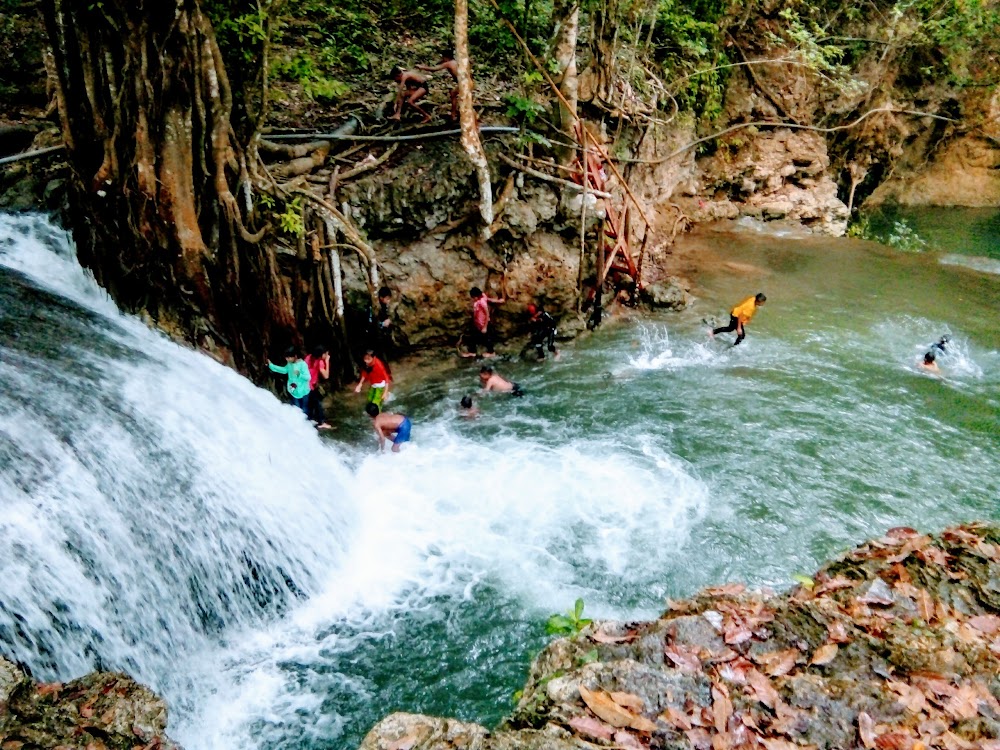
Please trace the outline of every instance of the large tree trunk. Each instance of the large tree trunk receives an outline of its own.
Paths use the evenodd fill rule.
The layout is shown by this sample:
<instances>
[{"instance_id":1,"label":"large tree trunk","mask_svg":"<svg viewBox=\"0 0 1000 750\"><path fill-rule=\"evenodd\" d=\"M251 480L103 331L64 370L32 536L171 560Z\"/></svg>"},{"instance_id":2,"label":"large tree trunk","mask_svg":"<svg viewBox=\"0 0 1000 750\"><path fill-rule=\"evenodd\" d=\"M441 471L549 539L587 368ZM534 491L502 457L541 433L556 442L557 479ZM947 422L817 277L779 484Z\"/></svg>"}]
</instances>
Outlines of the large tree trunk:
<instances>
[{"instance_id":1,"label":"large tree trunk","mask_svg":"<svg viewBox=\"0 0 1000 750\"><path fill-rule=\"evenodd\" d=\"M574 142L577 137L576 128L579 91L576 58L576 51L579 28L580 0L555 0L552 14L553 32L550 44L550 57L558 64L558 69L553 78L569 107L560 100L554 105L558 108L558 123L564 135L569 142ZM561 160L565 162L571 161L576 155L576 149L562 147Z\"/></svg>"},{"instance_id":2,"label":"large tree trunk","mask_svg":"<svg viewBox=\"0 0 1000 750\"><path fill-rule=\"evenodd\" d=\"M226 359L243 371L258 375L271 346L301 343L305 327L318 338L334 335L333 321L295 319L303 294L312 294L307 277L292 288L279 271L276 253L251 231L253 189L244 155L232 127L233 96L211 24L197 0L105 0L101 4L70 0L44 0L45 15L58 73L58 98L66 146L75 177L72 218L81 261L125 309L146 311L162 328Z\"/></svg>"},{"instance_id":3,"label":"large tree trunk","mask_svg":"<svg viewBox=\"0 0 1000 750\"><path fill-rule=\"evenodd\" d=\"M492 184L487 158L479 137L477 120L473 105L473 87L469 52L468 33L468 0L456 0L454 21L455 55L457 66L459 95L458 102L462 145L476 169L480 192L480 211L483 222L483 236L489 240L493 218Z\"/></svg>"}]
</instances>

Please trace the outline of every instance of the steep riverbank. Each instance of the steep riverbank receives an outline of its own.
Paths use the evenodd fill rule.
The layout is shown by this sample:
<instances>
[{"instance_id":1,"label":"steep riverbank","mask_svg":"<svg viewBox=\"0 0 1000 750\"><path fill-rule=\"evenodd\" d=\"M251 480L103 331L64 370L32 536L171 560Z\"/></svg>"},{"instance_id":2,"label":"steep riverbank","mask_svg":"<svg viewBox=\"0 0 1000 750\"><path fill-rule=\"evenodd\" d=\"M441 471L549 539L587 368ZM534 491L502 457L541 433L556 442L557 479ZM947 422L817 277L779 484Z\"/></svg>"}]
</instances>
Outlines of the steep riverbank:
<instances>
[{"instance_id":1,"label":"steep riverbank","mask_svg":"<svg viewBox=\"0 0 1000 750\"><path fill-rule=\"evenodd\" d=\"M361 744L361 750L578 750L601 747L650 748L765 748L769 750L858 747L921 750L926 748L995 750L1000 744L1000 526L972 523L929 536L907 528L896 528L829 563L785 595L731 584L709 588L688 600L669 603L668 610L655 621L581 623L579 634L552 642L536 659L513 713L494 731L478 725L412 714L393 714L377 725Z\"/></svg>"}]
</instances>

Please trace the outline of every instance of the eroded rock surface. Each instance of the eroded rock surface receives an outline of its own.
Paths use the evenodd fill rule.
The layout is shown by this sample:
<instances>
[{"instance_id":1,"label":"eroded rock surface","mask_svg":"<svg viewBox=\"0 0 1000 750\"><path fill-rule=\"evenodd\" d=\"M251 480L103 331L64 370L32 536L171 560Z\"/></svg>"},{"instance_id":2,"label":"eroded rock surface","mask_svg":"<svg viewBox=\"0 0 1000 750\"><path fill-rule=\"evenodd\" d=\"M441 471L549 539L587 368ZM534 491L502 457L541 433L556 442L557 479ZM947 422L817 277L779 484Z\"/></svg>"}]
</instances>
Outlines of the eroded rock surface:
<instances>
[{"instance_id":1,"label":"eroded rock surface","mask_svg":"<svg viewBox=\"0 0 1000 750\"><path fill-rule=\"evenodd\" d=\"M1000 527L972 523L932 536L897 528L824 566L813 578L785 594L750 592L738 583L706 589L691 599L676 603L657 621L632 623L596 622L574 637L554 641L536 658L518 706L497 730L431 717L397 713L380 722L363 741L362 750L511 750L615 747L792 750L799 748L860 748L884 750L999 750L1000 741Z\"/></svg>"},{"instance_id":2,"label":"eroded rock surface","mask_svg":"<svg viewBox=\"0 0 1000 750\"><path fill-rule=\"evenodd\" d=\"M57 748L61 750L175 750L179 747L166 736L167 710L165 702L150 690L124 674L96 672L67 683L35 683L10 661L0 658L0 746L5 750L31 750L35 748Z\"/></svg>"}]
</instances>

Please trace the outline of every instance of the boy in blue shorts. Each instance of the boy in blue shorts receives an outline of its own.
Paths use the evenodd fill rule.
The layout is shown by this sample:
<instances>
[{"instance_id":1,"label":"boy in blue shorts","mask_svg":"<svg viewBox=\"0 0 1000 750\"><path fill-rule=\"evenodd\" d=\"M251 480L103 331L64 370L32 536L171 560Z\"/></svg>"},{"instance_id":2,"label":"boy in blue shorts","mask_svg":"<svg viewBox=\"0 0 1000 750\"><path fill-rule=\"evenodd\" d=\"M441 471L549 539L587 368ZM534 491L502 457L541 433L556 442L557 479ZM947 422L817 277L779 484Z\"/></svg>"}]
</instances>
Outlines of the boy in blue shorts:
<instances>
[{"instance_id":1,"label":"boy in blue shorts","mask_svg":"<svg viewBox=\"0 0 1000 750\"><path fill-rule=\"evenodd\" d=\"M405 415L384 412L380 412L378 405L370 402L365 407L366 413L372 418L374 428L378 437L380 450L384 451L386 439L392 439L392 452L399 452L402 444L409 441L412 425L411 420Z\"/></svg>"}]
</instances>

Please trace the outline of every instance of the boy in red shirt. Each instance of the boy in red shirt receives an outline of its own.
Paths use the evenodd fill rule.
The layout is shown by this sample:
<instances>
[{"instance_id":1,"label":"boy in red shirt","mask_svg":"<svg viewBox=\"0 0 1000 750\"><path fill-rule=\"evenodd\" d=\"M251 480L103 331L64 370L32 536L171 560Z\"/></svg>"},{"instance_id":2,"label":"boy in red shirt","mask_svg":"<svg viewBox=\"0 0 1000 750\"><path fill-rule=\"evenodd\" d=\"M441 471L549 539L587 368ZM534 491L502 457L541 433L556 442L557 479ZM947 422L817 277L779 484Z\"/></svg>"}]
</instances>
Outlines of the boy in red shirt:
<instances>
[{"instance_id":1,"label":"boy in red shirt","mask_svg":"<svg viewBox=\"0 0 1000 750\"><path fill-rule=\"evenodd\" d=\"M380 408L388 394L390 378L384 364L375 354L373 350L369 349L364 354L360 380L355 389L356 394L360 392L365 382L369 383L369 388L366 400Z\"/></svg>"}]
</instances>

